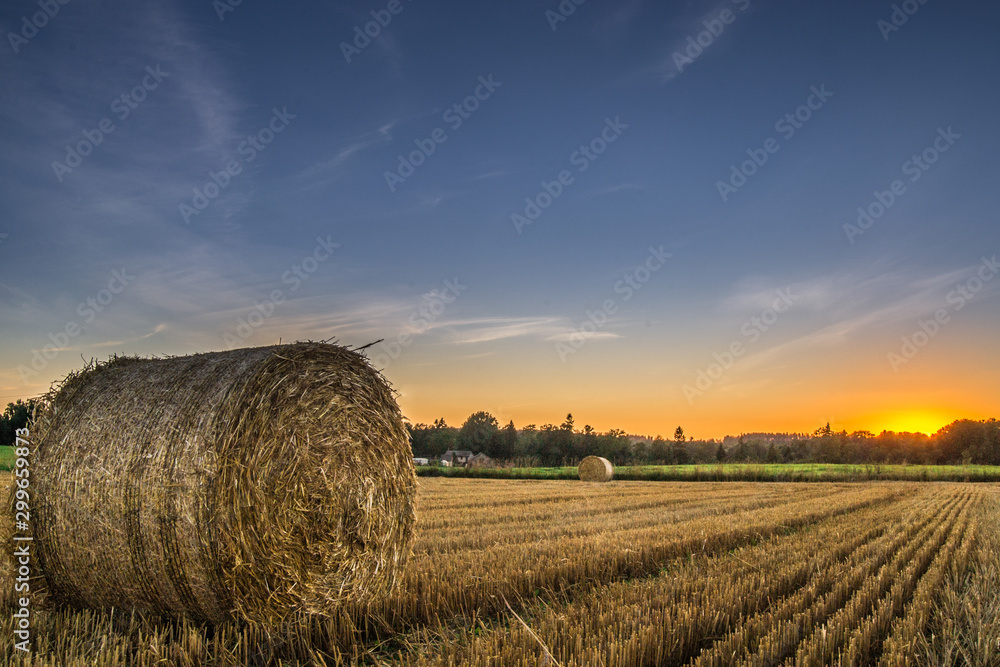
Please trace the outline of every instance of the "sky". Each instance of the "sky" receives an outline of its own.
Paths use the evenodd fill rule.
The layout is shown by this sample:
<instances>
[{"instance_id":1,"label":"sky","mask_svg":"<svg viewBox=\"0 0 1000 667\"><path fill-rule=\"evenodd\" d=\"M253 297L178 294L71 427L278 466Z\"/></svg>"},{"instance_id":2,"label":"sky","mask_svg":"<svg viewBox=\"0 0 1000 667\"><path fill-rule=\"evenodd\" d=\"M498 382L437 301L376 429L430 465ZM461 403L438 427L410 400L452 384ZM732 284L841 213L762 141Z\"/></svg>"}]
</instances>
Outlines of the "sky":
<instances>
[{"instance_id":1,"label":"sky","mask_svg":"<svg viewBox=\"0 0 1000 667\"><path fill-rule=\"evenodd\" d=\"M754 0L679 3L516 0L500 3L402 1L274 3L196 0L127 3L17 0L0 9L0 403L36 396L87 360L118 354L177 355L311 339L368 347L365 353L395 387L404 415L415 424L443 417L454 426L479 409L517 426L561 422L570 411L579 425L669 437L677 425L699 439L753 431L904 430L932 432L954 419L1000 417L1000 304L998 201L1000 7L968 1L810 3Z\"/></svg>"}]
</instances>

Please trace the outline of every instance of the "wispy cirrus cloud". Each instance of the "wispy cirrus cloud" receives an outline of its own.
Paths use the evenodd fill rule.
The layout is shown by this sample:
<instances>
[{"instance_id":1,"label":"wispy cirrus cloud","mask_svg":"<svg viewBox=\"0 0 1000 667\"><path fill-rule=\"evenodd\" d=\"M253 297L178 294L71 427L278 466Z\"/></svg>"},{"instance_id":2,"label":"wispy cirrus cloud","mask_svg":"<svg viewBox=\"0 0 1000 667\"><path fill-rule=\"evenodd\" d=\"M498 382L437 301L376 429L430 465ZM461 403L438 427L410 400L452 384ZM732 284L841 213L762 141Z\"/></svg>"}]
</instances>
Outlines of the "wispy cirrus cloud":
<instances>
[{"instance_id":1,"label":"wispy cirrus cloud","mask_svg":"<svg viewBox=\"0 0 1000 667\"><path fill-rule=\"evenodd\" d=\"M653 62L637 71L633 76L639 79L652 79L656 84L664 85L681 76L694 61L702 57L716 57L731 47L726 46L739 21L739 16L750 9L750 0L731 0L723 2L718 2L710 10L675 19L669 30L678 37L670 43L670 48L663 50ZM731 12L735 18L731 22L722 25L721 31L716 28L717 34L707 30L706 23L718 21L722 11ZM689 54L687 50L689 46L688 38L696 39L701 32L709 32L711 40L703 44L695 43L701 48ZM677 53L682 56L682 66L678 67Z\"/></svg>"},{"instance_id":2,"label":"wispy cirrus cloud","mask_svg":"<svg viewBox=\"0 0 1000 667\"><path fill-rule=\"evenodd\" d=\"M391 142L393 138L393 129L400 122L397 120L390 120L377 128L347 141L346 145L339 149L330 157L303 170L296 176L296 180L301 179L315 179L337 175L353 158L372 148Z\"/></svg>"},{"instance_id":3,"label":"wispy cirrus cloud","mask_svg":"<svg viewBox=\"0 0 1000 667\"><path fill-rule=\"evenodd\" d=\"M549 336L547 340L559 342L572 342L579 339L592 340L607 340L625 338L621 334L605 331L597 331L593 332L583 331L565 331Z\"/></svg>"},{"instance_id":4,"label":"wispy cirrus cloud","mask_svg":"<svg viewBox=\"0 0 1000 667\"><path fill-rule=\"evenodd\" d=\"M546 339L562 327L557 326L560 322L559 318L543 317L492 317L467 320L459 320L450 322L446 325L450 332L446 338L446 342L463 344L489 342L511 338L532 336Z\"/></svg>"},{"instance_id":5,"label":"wispy cirrus cloud","mask_svg":"<svg viewBox=\"0 0 1000 667\"><path fill-rule=\"evenodd\" d=\"M740 372L746 372L766 364L779 363L794 353L839 347L858 341L868 340L876 332L904 323L911 326L917 319L929 317L934 311L947 305L947 294L958 285L974 275L980 263L922 274L912 267L903 269L885 262L877 262L867 269L830 274L814 279L783 286L773 283L770 288L762 288L759 277L744 283L738 291L725 299L722 306L731 313L755 314L773 303L777 289L786 289L795 299L793 318L804 308L823 318L812 317L810 321L826 323L810 331L797 330L796 334L768 347L756 351L740 362Z\"/></svg>"}]
</instances>

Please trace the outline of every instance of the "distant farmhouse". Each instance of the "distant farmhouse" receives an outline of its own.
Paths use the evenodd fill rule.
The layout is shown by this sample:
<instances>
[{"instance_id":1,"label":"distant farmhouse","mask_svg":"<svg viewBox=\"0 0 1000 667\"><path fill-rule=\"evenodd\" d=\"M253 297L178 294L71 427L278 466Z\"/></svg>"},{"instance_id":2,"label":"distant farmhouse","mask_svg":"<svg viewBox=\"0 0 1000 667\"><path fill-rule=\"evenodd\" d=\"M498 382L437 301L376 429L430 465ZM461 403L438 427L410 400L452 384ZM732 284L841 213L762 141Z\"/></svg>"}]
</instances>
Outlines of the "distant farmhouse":
<instances>
[{"instance_id":1,"label":"distant farmhouse","mask_svg":"<svg viewBox=\"0 0 1000 667\"><path fill-rule=\"evenodd\" d=\"M449 467L456 466L466 466L473 458L473 452L465 450L449 450L441 457L441 465Z\"/></svg>"},{"instance_id":2,"label":"distant farmhouse","mask_svg":"<svg viewBox=\"0 0 1000 667\"><path fill-rule=\"evenodd\" d=\"M468 465L472 467L491 467L493 462L491 458L484 453L479 453L472 457L469 461Z\"/></svg>"}]
</instances>

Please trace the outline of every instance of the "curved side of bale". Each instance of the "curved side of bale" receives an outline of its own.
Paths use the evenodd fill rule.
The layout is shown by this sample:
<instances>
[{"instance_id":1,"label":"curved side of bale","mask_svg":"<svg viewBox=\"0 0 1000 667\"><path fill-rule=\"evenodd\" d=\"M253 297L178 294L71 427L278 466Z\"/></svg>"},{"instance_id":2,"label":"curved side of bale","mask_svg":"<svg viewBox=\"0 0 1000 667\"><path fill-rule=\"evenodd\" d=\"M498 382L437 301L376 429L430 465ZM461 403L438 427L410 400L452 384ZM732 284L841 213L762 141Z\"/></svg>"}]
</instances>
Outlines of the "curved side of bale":
<instances>
[{"instance_id":1,"label":"curved side of bale","mask_svg":"<svg viewBox=\"0 0 1000 667\"><path fill-rule=\"evenodd\" d=\"M81 607L124 607L218 622L234 616L270 624L298 611L327 613L342 602L381 595L394 586L413 538L415 477L401 416L386 381L358 354L330 344L303 343L163 359L118 358L72 375L50 395L37 423L38 439L32 472L34 528L39 565L54 602Z\"/></svg>"},{"instance_id":2,"label":"curved side of bale","mask_svg":"<svg viewBox=\"0 0 1000 667\"><path fill-rule=\"evenodd\" d=\"M587 456L581 462L578 467L579 478L583 481L594 482L609 482L613 477L614 468L610 461L606 458L595 456Z\"/></svg>"}]
</instances>

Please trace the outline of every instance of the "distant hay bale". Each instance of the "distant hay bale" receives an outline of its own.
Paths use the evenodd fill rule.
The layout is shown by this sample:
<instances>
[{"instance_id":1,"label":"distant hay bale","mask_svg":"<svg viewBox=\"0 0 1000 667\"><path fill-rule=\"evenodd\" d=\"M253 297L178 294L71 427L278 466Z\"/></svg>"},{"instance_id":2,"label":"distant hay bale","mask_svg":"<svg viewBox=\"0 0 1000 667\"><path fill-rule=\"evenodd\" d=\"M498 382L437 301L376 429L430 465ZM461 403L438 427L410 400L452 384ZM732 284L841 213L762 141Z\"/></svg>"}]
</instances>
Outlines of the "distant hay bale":
<instances>
[{"instance_id":1,"label":"distant hay bale","mask_svg":"<svg viewBox=\"0 0 1000 667\"><path fill-rule=\"evenodd\" d=\"M35 547L47 594L54 603L78 607L138 609L168 616L186 615L210 623L235 617L265 624L277 624L295 612L328 613L344 602L382 597L395 585L412 543L416 480L406 431L390 387L360 354L332 344L302 343L160 359L119 357L72 374L48 396L36 423L37 435L31 469Z\"/></svg>"},{"instance_id":2,"label":"distant hay bale","mask_svg":"<svg viewBox=\"0 0 1000 667\"><path fill-rule=\"evenodd\" d=\"M612 479L614 470L613 466L610 461L605 458L596 456L588 456L580 462L578 469L579 478L583 481L592 482L607 482Z\"/></svg>"}]
</instances>

